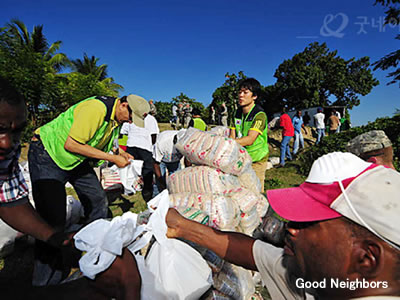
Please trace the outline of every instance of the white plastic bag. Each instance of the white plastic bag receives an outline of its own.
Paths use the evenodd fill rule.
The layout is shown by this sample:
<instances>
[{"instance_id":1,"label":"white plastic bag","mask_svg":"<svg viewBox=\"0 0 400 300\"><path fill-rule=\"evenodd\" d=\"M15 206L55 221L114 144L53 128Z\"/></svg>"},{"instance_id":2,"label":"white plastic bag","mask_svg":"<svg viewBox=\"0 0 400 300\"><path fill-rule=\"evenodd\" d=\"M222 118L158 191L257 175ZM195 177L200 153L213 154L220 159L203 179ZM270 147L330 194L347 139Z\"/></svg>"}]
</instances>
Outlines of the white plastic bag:
<instances>
[{"instance_id":1,"label":"white plastic bag","mask_svg":"<svg viewBox=\"0 0 400 300\"><path fill-rule=\"evenodd\" d=\"M169 197L166 189L150 202L157 208L150 217L148 223L137 226L137 215L129 212L120 217L114 218L111 222L106 220L98 220L91 223L76 234L74 238L76 247L81 250L87 252L80 260L80 269L85 276L92 278L109 267L117 255L121 255L123 247L127 247L135 256L142 278L147 282L142 285L142 299L183 299L198 299L212 284L211 270L206 262L198 252L183 242L175 239L166 238L167 227L165 219L169 206ZM135 253L147 245L153 235L156 239L146 260L143 262L143 257ZM137 239L142 234L144 235Z\"/></svg>"},{"instance_id":2,"label":"white plastic bag","mask_svg":"<svg viewBox=\"0 0 400 300\"><path fill-rule=\"evenodd\" d=\"M192 300L199 299L210 287L212 283L212 276L210 267L198 252L184 242L174 239L169 239L166 237L167 229L165 218L169 208L169 199L167 190L164 190L159 198L154 198L149 205L158 207L149 219L148 228L153 234L156 239L146 259L146 265L150 271L154 274L168 295L168 299L183 299Z\"/></svg>"},{"instance_id":3,"label":"white plastic bag","mask_svg":"<svg viewBox=\"0 0 400 300\"><path fill-rule=\"evenodd\" d=\"M131 193L135 193L141 189L140 185L138 183L140 180L141 172L143 164L143 160L131 160L131 163L127 166L123 168L118 169L121 180L121 182L125 189L125 194Z\"/></svg>"}]
</instances>

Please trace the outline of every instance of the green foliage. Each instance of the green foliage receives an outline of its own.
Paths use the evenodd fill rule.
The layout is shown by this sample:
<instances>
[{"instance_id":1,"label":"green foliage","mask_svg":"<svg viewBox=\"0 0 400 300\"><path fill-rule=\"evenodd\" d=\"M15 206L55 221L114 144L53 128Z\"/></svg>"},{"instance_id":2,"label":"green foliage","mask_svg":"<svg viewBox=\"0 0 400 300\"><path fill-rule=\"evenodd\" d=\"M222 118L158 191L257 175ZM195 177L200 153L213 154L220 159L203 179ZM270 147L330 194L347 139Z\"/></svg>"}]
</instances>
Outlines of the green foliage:
<instances>
[{"instance_id":1,"label":"green foliage","mask_svg":"<svg viewBox=\"0 0 400 300\"><path fill-rule=\"evenodd\" d=\"M72 69L77 72L87 75L91 74L95 76L99 81L103 80L108 77L107 76L107 65L103 64L99 66L97 64L99 60L100 59L93 56L89 58L86 53L84 53L84 57L83 60L79 59L73 60L71 62Z\"/></svg>"},{"instance_id":2,"label":"green foliage","mask_svg":"<svg viewBox=\"0 0 400 300\"><path fill-rule=\"evenodd\" d=\"M49 121L73 104L90 96L98 95L117 96L122 87L114 82L112 78L105 78L106 72L106 65L97 67L97 58L88 59L95 71L86 73L75 72L63 74L58 73L65 66L71 65L66 55L62 53L57 53L61 45L61 41L57 41L49 45L43 33L43 25L35 26L31 34L27 29L24 23L18 20L13 20L0 30L0 76L8 79L11 83L24 97L27 103L29 123L23 135L23 141L28 141L34 129Z\"/></svg>"},{"instance_id":3,"label":"green foliage","mask_svg":"<svg viewBox=\"0 0 400 300\"><path fill-rule=\"evenodd\" d=\"M289 109L298 109L318 106L339 105L343 105L350 109L354 106L359 105L360 101L358 95L366 95L379 83L373 76L369 67L370 66L369 57L363 57L357 60L354 58L347 60L337 56L337 51L329 51L325 43L321 44L316 42L309 45L303 52L296 54L293 58L286 60L279 66L274 75L277 79L274 93L283 107L284 105ZM337 99L332 103L331 96L333 96Z\"/></svg>"},{"instance_id":4,"label":"green foliage","mask_svg":"<svg viewBox=\"0 0 400 300\"><path fill-rule=\"evenodd\" d=\"M275 178L265 179L265 184L266 190L277 188L281 187L283 183L282 182L280 179Z\"/></svg>"},{"instance_id":5,"label":"green foliage","mask_svg":"<svg viewBox=\"0 0 400 300\"><path fill-rule=\"evenodd\" d=\"M157 110L157 115L156 117L158 122L169 122L172 116L172 106L175 104L177 107L179 103L188 103L193 107L191 108L195 108L199 109L203 116L205 109L204 105L193 98L191 98L181 92L178 96L171 98L173 99L169 102L157 101L155 103Z\"/></svg>"},{"instance_id":6,"label":"green foliage","mask_svg":"<svg viewBox=\"0 0 400 300\"><path fill-rule=\"evenodd\" d=\"M400 87L400 68L396 68L400 61L400 49L388 54L379 60L374 63L374 70L379 69L385 70L394 68L394 70L388 73L387 77L392 78L388 85L398 82ZM388 7L388 9L385 13L386 15L385 20L385 24L400 25L400 0L376 0L374 5L379 4L385 7ZM396 36L396 39L400 40L400 34Z\"/></svg>"},{"instance_id":7,"label":"green foliage","mask_svg":"<svg viewBox=\"0 0 400 300\"><path fill-rule=\"evenodd\" d=\"M392 142L393 146L395 161L395 167L399 170L400 165L399 164L398 158L400 154L400 115L396 115L391 118L378 118L375 122L371 122L364 126L350 129L324 138L318 145L314 145L298 156L300 163L300 171L303 175L307 175L314 161L318 158L325 154L336 151L345 152L346 143L358 135L373 130L383 130Z\"/></svg>"},{"instance_id":8,"label":"green foliage","mask_svg":"<svg viewBox=\"0 0 400 300\"><path fill-rule=\"evenodd\" d=\"M212 95L213 99L211 105L216 109L216 113L218 113L218 110L221 110L221 106L224 101L228 110L228 124L233 120L233 116L237 108L237 102L238 98L237 94L238 90L238 84L240 80L247 78L242 71L239 71L237 75L233 73L231 75L229 72L224 75L226 79L223 85L217 88Z\"/></svg>"},{"instance_id":9,"label":"green foliage","mask_svg":"<svg viewBox=\"0 0 400 300\"><path fill-rule=\"evenodd\" d=\"M158 122L169 122L172 116L172 108L173 104L170 102L166 102L158 101L154 103L157 109L157 113L156 118Z\"/></svg>"}]
</instances>

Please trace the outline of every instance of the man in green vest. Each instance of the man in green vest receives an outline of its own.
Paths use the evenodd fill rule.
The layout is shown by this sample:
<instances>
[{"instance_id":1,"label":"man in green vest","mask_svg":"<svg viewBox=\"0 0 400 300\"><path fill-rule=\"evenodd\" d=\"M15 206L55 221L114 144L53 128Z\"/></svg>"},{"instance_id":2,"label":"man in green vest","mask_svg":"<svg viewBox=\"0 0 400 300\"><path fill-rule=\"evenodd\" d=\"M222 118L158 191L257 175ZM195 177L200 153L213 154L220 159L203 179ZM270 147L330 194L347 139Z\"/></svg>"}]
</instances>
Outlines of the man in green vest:
<instances>
[{"instance_id":1,"label":"man in green vest","mask_svg":"<svg viewBox=\"0 0 400 300\"><path fill-rule=\"evenodd\" d=\"M201 119L200 111L198 108L194 108L192 111L192 118L190 122L189 123L189 127L193 127L203 131L206 131L207 126L205 122Z\"/></svg>"},{"instance_id":2,"label":"man in green vest","mask_svg":"<svg viewBox=\"0 0 400 300\"><path fill-rule=\"evenodd\" d=\"M265 172L267 167L268 157L269 152L267 138L267 116L261 107L255 102L260 100L261 94L261 85L255 78L249 78L239 82L238 103L240 107L236 112L234 119L234 127L231 127L230 137L236 140L240 145L245 147L251 157L253 162L252 166L261 182L261 191L264 191Z\"/></svg>"},{"instance_id":3,"label":"man in green vest","mask_svg":"<svg viewBox=\"0 0 400 300\"><path fill-rule=\"evenodd\" d=\"M107 217L108 205L106 195L93 169L94 166L99 166L104 160L114 163L119 167L125 167L133 157L124 152L109 154L113 147L114 139L118 138L121 125L125 122L131 122L140 127L144 126L144 117L148 114L150 107L147 101L141 97L134 95L129 95L121 98L105 97L92 97L84 100L74 105L55 119L36 130L30 146L28 156L33 196L36 208L41 217L57 230L65 230L66 212L66 197L65 184L68 182L72 184L84 208L85 224L100 218ZM61 261L59 250L37 240L35 247L35 261L33 279L33 285L39 286L56 284L68 276L70 268Z\"/></svg>"}]
</instances>

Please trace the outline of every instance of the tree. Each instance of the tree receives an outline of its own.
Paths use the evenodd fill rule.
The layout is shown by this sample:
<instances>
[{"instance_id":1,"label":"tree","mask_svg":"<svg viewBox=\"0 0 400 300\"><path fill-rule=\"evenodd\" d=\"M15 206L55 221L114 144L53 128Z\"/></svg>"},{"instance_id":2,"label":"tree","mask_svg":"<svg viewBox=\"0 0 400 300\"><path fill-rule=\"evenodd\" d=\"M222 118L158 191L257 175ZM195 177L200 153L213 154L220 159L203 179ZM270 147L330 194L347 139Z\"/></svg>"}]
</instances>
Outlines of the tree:
<instances>
[{"instance_id":1,"label":"tree","mask_svg":"<svg viewBox=\"0 0 400 300\"><path fill-rule=\"evenodd\" d=\"M54 87L57 81L62 79L56 75L59 70L68 63L67 55L60 53L55 53L60 49L61 40L49 45L43 33L43 26L35 26L31 34L29 33L24 23L18 20L14 19L0 31L0 74L8 79L26 99L29 118L33 127L40 125L39 118L43 118L43 112L52 110L53 108L51 104L56 98Z\"/></svg>"},{"instance_id":2,"label":"tree","mask_svg":"<svg viewBox=\"0 0 400 300\"><path fill-rule=\"evenodd\" d=\"M282 100L281 93L280 89L275 85L268 85L270 86L265 86L263 89L264 94L263 99L260 103L268 117L268 120L272 120L273 114L281 111L282 109L285 105L281 100Z\"/></svg>"},{"instance_id":3,"label":"tree","mask_svg":"<svg viewBox=\"0 0 400 300\"><path fill-rule=\"evenodd\" d=\"M172 116L172 105L174 105L170 102L167 102L157 101L154 103L157 109L157 113L156 118L158 122L169 122Z\"/></svg>"},{"instance_id":4,"label":"tree","mask_svg":"<svg viewBox=\"0 0 400 300\"><path fill-rule=\"evenodd\" d=\"M58 73L62 67L68 64L65 54L57 53L62 41L57 41L49 46L43 32L43 26L36 26L30 34L23 23L17 20L13 20L0 30L0 76L7 78L10 82L24 97L27 103L29 122L26 133L25 142L32 133L34 129L49 121L71 105L85 98L96 95L117 96L122 87L109 78L99 80L97 76L90 74L86 75L76 72L62 74Z\"/></svg>"},{"instance_id":5,"label":"tree","mask_svg":"<svg viewBox=\"0 0 400 300\"><path fill-rule=\"evenodd\" d=\"M172 113L172 107L173 105L177 105L177 107L179 103L188 103L193 107L191 108L196 108L200 110L202 112L202 116L204 116L204 114L205 108L203 104L197 101L193 98L188 97L187 95L181 92L178 96L172 98L172 100L167 102L168 101L159 101L155 102L155 103L157 110L157 120L160 122L167 122L171 119Z\"/></svg>"},{"instance_id":6,"label":"tree","mask_svg":"<svg viewBox=\"0 0 400 300\"><path fill-rule=\"evenodd\" d=\"M287 107L287 109L299 109L317 106L338 105L343 105L350 109L354 106L359 105L360 101L358 95L366 96L378 82L373 76L369 67L370 66L369 57L363 57L359 59L352 58L347 60L337 56L337 51L329 51L325 43L321 44L316 42L311 44L302 52L297 54L290 59L286 60L279 66L274 75L277 79L275 87L280 98L281 105Z\"/></svg>"},{"instance_id":7,"label":"tree","mask_svg":"<svg viewBox=\"0 0 400 300\"><path fill-rule=\"evenodd\" d=\"M64 53L56 53L60 48L62 43L61 41L57 41L49 45L43 33L43 25L34 26L32 33L29 33L27 29L25 24L21 21L17 19L12 19L11 22L6 25L6 30L8 30L12 39L14 39L15 44L18 44L29 52L37 53L41 56L43 60L49 63L56 71L60 71L65 66L69 65L70 61Z\"/></svg>"},{"instance_id":8,"label":"tree","mask_svg":"<svg viewBox=\"0 0 400 300\"><path fill-rule=\"evenodd\" d=\"M400 49L388 54L379 60L374 63L374 70L379 69L386 70L392 68L396 69L392 71L386 76L393 79L386 85L388 85L398 82L400 87L400 68L396 68L400 61ZM400 0L376 0L374 5L379 4L388 8L387 12L386 10L385 24L400 25ZM396 39L400 40L400 34L396 36Z\"/></svg>"},{"instance_id":9,"label":"tree","mask_svg":"<svg viewBox=\"0 0 400 300\"><path fill-rule=\"evenodd\" d=\"M224 101L228 109L228 123L230 123L237 108L237 104L238 98L237 94L238 92L238 82L248 77L242 72L244 71L239 71L237 75L233 73L231 75L228 71L225 75L226 80L222 86L217 88L212 95L213 99L210 106L214 106L217 112L221 107L221 106Z\"/></svg>"},{"instance_id":10,"label":"tree","mask_svg":"<svg viewBox=\"0 0 400 300\"><path fill-rule=\"evenodd\" d=\"M99 66L97 64L99 60L99 59L94 56L88 57L86 53L84 53L84 57L83 60L79 59L73 60L71 60L72 65L72 69L77 72L87 75L91 74L95 76L99 81L103 80L108 77L107 76L107 65L103 64Z\"/></svg>"}]
</instances>

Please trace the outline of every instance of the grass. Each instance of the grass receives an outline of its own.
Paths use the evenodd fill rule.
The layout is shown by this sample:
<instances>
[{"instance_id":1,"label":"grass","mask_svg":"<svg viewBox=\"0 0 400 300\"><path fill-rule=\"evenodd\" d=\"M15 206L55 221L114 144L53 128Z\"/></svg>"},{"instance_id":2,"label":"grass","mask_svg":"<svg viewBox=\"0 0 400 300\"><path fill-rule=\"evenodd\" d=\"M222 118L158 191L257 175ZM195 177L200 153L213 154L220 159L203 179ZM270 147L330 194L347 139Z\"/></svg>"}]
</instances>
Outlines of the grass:
<instances>
[{"instance_id":1,"label":"grass","mask_svg":"<svg viewBox=\"0 0 400 300\"><path fill-rule=\"evenodd\" d=\"M299 174L297 162L287 162L285 167L279 168L273 168L266 171L265 180L265 190L294 187L299 185L305 181L306 177Z\"/></svg>"}]
</instances>

